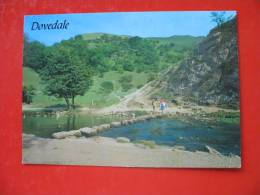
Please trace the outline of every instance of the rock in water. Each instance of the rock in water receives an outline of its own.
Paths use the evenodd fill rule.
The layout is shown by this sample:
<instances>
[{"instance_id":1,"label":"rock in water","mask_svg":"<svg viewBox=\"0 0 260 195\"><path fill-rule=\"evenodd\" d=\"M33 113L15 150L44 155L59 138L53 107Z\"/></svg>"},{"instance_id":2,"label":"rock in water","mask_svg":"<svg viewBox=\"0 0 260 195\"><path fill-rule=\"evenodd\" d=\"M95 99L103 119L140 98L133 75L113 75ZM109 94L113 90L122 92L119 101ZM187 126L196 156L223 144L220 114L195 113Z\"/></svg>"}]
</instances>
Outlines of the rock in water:
<instances>
[{"instance_id":1,"label":"rock in water","mask_svg":"<svg viewBox=\"0 0 260 195\"><path fill-rule=\"evenodd\" d=\"M112 127L117 127L121 126L121 122L113 122L109 125Z\"/></svg>"},{"instance_id":2,"label":"rock in water","mask_svg":"<svg viewBox=\"0 0 260 195\"><path fill-rule=\"evenodd\" d=\"M94 128L97 132L105 130L110 128L110 124L103 124L101 125L92 127L93 130Z\"/></svg>"},{"instance_id":3,"label":"rock in water","mask_svg":"<svg viewBox=\"0 0 260 195\"><path fill-rule=\"evenodd\" d=\"M78 130L73 130L71 131L65 131L54 133L52 135L54 138L59 139L64 139L64 138L73 136L77 137L81 136L81 132Z\"/></svg>"},{"instance_id":4,"label":"rock in water","mask_svg":"<svg viewBox=\"0 0 260 195\"><path fill-rule=\"evenodd\" d=\"M97 132L97 130L93 128L85 127L86 128L82 128L78 130L80 131L82 135L87 136L92 136L96 134Z\"/></svg>"},{"instance_id":5,"label":"rock in water","mask_svg":"<svg viewBox=\"0 0 260 195\"><path fill-rule=\"evenodd\" d=\"M129 143L130 141L128 138L124 137L118 137L116 138L117 142L124 143Z\"/></svg>"},{"instance_id":6,"label":"rock in water","mask_svg":"<svg viewBox=\"0 0 260 195\"><path fill-rule=\"evenodd\" d=\"M207 150L208 150L210 154L220 155L222 154L213 148L207 145L205 146Z\"/></svg>"}]
</instances>

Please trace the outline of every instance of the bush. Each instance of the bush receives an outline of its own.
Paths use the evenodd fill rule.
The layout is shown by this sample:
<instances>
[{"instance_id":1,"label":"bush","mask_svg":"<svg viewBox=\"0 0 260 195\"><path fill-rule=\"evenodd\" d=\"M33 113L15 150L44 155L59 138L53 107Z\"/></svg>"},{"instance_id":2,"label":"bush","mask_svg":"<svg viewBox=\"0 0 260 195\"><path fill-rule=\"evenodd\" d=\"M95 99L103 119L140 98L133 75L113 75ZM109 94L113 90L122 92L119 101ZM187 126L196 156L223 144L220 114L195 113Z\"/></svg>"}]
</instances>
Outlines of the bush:
<instances>
[{"instance_id":1,"label":"bush","mask_svg":"<svg viewBox=\"0 0 260 195\"><path fill-rule=\"evenodd\" d=\"M122 89L125 93L126 92L129 90L134 87L132 83L128 83L124 82L122 83L121 84Z\"/></svg>"},{"instance_id":2,"label":"bush","mask_svg":"<svg viewBox=\"0 0 260 195\"><path fill-rule=\"evenodd\" d=\"M126 71L134 71L134 67L133 64L129 63L125 63L123 66L123 69Z\"/></svg>"},{"instance_id":3,"label":"bush","mask_svg":"<svg viewBox=\"0 0 260 195\"><path fill-rule=\"evenodd\" d=\"M156 74L150 73L152 74L149 74L147 82L148 82L152 81L156 79Z\"/></svg>"},{"instance_id":4,"label":"bush","mask_svg":"<svg viewBox=\"0 0 260 195\"><path fill-rule=\"evenodd\" d=\"M128 83L132 81L133 80L133 76L131 75L126 75L122 76L119 80L119 82L124 83Z\"/></svg>"},{"instance_id":5,"label":"bush","mask_svg":"<svg viewBox=\"0 0 260 195\"><path fill-rule=\"evenodd\" d=\"M114 89L114 84L110 81L103 81L101 84L101 90L102 90L106 93L111 93Z\"/></svg>"},{"instance_id":6,"label":"bush","mask_svg":"<svg viewBox=\"0 0 260 195\"><path fill-rule=\"evenodd\" d=\"M23 103L29 104L32 103L33 99L33 97L35 94L35 88L31 85L29 86L23 86Z\"/></svg>"},{"instance_id":7,"label":"bush","mask_svg":"<svg viewBox=\"0 0 260 195\"><path fill-rule=\"evenodd\" d=\"M141 84L136 86L138 87L136 88L141 89L139 88L143 87L143 84Z\"/></svg>"}]
</instances>

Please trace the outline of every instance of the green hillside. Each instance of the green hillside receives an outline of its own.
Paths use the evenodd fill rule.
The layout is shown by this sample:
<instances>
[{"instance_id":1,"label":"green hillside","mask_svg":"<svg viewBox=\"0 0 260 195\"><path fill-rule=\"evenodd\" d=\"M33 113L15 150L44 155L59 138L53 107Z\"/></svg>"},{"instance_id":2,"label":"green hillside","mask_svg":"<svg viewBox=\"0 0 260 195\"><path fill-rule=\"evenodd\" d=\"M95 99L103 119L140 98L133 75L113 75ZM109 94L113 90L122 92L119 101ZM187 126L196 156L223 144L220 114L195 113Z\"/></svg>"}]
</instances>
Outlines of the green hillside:
<instances>
[{"instance_id":1,"label":"green hillside","mask_svg":"<svg viewBox=\"0 0 260 195\"><path fill-rule=\"evenodd\" d=\"M82 106L95 107L100 107L112 105L114 103L119 102L119 99L130 93L134 91L138 88L146 84L151 74L145 73L127 72L121 73L114 71L109 71L104 74L103 77L95 76L93 79L93 84L90 89L86 92L84 96L77 96L76 100L76 105ZM34 86L36 90L36 94L33 99L33 104L32 102L31 107L45 107L57 105L55 106L61 106L65 105L65 101L61 98L56 98L52 96L48 96L44 94L44 85L39 76L35 71L27 67L23 67L23 85L26 86L30 86L30 85ZM130 75L132 78L131 83L132 85L130 89L126 91L123 90L120 79ZM102 83L106 81L110 81L114 84L114 89L109 93L104 91L102 87Z\"/></svg>"},{"instance_id":2,"label":"green hillside","mask_svg":"<svg viewBox=\"0 0 260 195\"><path fill-rule=\"evenodd\" d=\"M176 65L190 54L195 46L203 37L181 36L174 36L166 38L143 38L135 36L114 35L103 33L89 33L91 34L78 35L67 40L64 40L51 46L46 46L36 41L30 42L25 36L24 45L24 70L24 86L32 86L36 89L31 106L40 107L65 105L63 98L55 98L54 96L66 98L68 104L68 96L71 98L73 92L73 103L80 106L97 107L102 107L110 105L117 102L127 94L132 92L141 87L149 81L154 80L159 73L168 68ZM44 82L40 81L39 72ZM46 95L47 90L51 95ZM78 89L72 90L73 87ZM85 85L89 82L89 86ZM47 85L44 88L43 84ZM25 87L24 91L28 90Z\"/></svg>"},{"instance_id":3,"label":"green hillside","mask_svg":"<svg viewBox=\"0 0 260 195\"><path fill-rule=\"evenodd\" d=\"M40 81L40 78L38 74L32 69L28 67L23 67L23 85L26 86L32 85L33 86L37 89L38 89Z\"/></svg>"},{"instance_id":4,"label":"green hillside","mask_svg":"<svg viewBox=\"0 0 260 195\"><path fill-rule=\"evenodd\" d=\"M205 38L206 37L201 36L197 36L185 35L172 35L174 36L166 37L153 37L143 38L145 39L155 41L159 43L160 44L164 44L162 45L174 43L176 48L180 49L183 48L193 49L197 44ZM82 35L84 39L85 40L91 40L102 39L102 36L114 37L129 38L132 36L122 35L116 35L105 33L89 33Z\"/></svg>"},{"instance_id":5,"label":"green hillside","mask_svg":"<svg viewBox=\"0 0 260 195\"><path fill-rule=\"evenodd\" d=\"M121 37L123 38L123 37L127 38L131 36L123 35L116 35L105 33L86 33L88 34L83 34L82 36L84 40L90 40L101 39L103 35L110 37L115 37L113 36L117 37Z\"/></svg>"}]
</instances>

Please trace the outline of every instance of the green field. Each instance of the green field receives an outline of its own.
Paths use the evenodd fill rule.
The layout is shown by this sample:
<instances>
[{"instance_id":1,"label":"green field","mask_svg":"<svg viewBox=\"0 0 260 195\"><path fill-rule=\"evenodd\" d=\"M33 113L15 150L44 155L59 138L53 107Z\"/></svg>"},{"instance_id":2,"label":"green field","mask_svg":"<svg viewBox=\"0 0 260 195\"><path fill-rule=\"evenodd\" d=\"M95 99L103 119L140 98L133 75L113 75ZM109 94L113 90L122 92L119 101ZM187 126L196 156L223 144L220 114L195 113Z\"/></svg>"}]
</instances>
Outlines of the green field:
<instances>
[{"instance_id":1,"label":"green field","mask_svg":"<svg viewBox=\"0 0 260 195\"><path fill-rule=\"evenodd\" d=\"M149 77L149 73L143 73L130 72L124 71L126 72L121 73L114 71L109 71L102 76L104 77L99 77L97 76L93 77L93 84L90 89L86 92L84 96L77 96L75 100L76 105L80 106L95 107L102 107L111 105L117 102L124 96L136 90L137 88L142 86L147 83ZM61 98L56 98L52 96L48 96L44 94L44 84L41 80L39 76L35 71L27 67L23 67L23 85L26 86L30 86L30 85L34 86L36 90L35 89L36 94L33 98L33 103L32 101L31 107L37 107L41 108L51 106L60 106L65 105L65 101ZM119 81L121 77L127 75L132 75L132 79L131 83L133 86L132 88L125 92L122 89L120 81ZM106 93L102 90L101 83L105 81L111 81L114 86L114 90L110 93Z\"/></svg>"}]
</instances>

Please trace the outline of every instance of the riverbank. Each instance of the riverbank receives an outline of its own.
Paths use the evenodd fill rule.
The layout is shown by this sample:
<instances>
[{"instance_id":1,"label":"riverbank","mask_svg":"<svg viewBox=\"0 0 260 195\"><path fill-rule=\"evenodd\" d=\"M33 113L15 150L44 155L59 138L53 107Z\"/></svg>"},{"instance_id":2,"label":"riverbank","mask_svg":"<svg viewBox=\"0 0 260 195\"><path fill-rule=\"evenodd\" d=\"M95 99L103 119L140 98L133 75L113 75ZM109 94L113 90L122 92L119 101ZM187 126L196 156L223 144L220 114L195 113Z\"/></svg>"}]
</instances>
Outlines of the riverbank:
<instances>
[{"instance_id":1,"label":"riverbank","mask_svg":"<svg viewBox=\"0 0 260 195\"><path fill-rule=\"evenodd\" d=\"M213 150L209 150L209 152L202 152L198 151L194 152L186 151L179 148L160 146L149 147L149 146L140 143L122 142L115 139L103 137L96 137L83 138L85 137L77 138L72 137L65 139L51 139L41 138L27 134L23 134L23 164L52 164L75 165L111 166L128 167L180 167L227 168L240 168L241 164L241 160L239 156L225 156L220 154Z\"/></svg>"}]
</instances>

